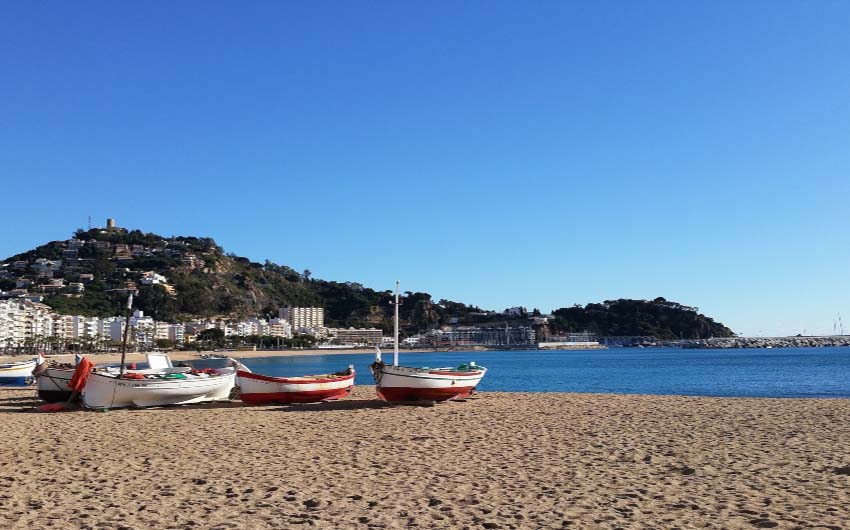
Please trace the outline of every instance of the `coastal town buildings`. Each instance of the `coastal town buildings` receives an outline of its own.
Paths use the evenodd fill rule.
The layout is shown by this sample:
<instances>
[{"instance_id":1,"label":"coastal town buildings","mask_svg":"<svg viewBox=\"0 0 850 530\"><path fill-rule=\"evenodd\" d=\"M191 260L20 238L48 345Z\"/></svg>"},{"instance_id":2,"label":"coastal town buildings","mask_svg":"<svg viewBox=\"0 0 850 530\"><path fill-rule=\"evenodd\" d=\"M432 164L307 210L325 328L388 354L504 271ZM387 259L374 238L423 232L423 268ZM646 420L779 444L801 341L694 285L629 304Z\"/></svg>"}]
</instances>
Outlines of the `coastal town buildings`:
<instances>
[{"instance_id":1,"label":"coastal town buildings","mask_svg":"<svg viewBox=\"0 0 850 530\"><path fill-rule=\"evenodd\" d=\"M449 326L429 332L421 338L421 342L440 347L471 346L479 345L488 346L529 346L535 343L535 331L531 326L505 325L503 326Z\"/></svg>"},{"instance_id":2,"label":"coastal town buildings","mask_svg":"<svg viewBox=\"0 0 850 530\"><path fill-rule=\"evenodd\" d=\"M41 337L49 337L53 335L53 320L50 308L43 304L24 299L0 299L0 346L8 347L28 344Z\"/></svg>"}]
</instances>

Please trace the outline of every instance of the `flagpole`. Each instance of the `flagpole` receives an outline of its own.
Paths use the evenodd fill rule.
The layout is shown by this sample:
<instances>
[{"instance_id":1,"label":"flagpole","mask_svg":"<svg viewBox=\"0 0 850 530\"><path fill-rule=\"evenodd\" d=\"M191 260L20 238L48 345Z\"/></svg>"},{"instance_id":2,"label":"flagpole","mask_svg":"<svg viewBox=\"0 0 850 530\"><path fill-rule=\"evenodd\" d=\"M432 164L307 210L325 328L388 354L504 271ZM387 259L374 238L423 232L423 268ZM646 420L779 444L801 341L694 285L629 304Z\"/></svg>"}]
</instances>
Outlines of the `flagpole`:
<instances>
[{"instance_id":1,"label":"flagpole","mask_svg":"<svg viewBox=\"0 0 850 530\"><path fill-rule=\"evenodd\" d=\"M132 307L133 296L130 292L127 303L127 311L125 320L125 324L123 336L121 362L119 373L119 378L124 375L125 367L126 353Z\"/></svg>"},{"instance_id":2,"label":"flagpole","mask_svg":"<svg viewBox=\"0 0 850 530\"><path fill-rule=\"evenodd\" d=\"M396 287L394 305L394 345L393 366L398 366L399 346L399 281L396 281Z\"/></svg>"}]
</instances>

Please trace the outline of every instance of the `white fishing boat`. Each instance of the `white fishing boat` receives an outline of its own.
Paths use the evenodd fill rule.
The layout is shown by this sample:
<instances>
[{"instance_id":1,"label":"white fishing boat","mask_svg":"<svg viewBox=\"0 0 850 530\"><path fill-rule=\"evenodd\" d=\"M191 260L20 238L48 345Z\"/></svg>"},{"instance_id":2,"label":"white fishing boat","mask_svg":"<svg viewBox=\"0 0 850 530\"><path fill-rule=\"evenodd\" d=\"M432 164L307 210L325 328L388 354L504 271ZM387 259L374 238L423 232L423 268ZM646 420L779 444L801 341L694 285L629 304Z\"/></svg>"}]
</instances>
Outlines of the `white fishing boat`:
<instances>
[{"instance_id":1,"label":"white fishing boat","mask_svg":"<svg viewBox=\"0 0 850 530\"><path fill-rule=\"evenodd\" d=\"M92 409L135 407L149 407L171 405L180 405L228 399L235 383L236 371L234 367L216 369L208 369L201 371L186 371L183 367L154 372L146 370L119 373L109 370L95 370L89 375L82 393L82 402L85 407Z\"/></svg>"},{"instance_id":2,"label":"white fishing boat","mask_svg":"<svg viewBox=\"0 0 850 530\"><path fill-rule=\"evenodd\" d=\"M380 349L376 349L376 360L370 367L376 383L377 394L383 401L392 402L443 401L466 397L472 394L486 373L487 369L472 363L452 368L407 367L398 365L399 303L399 285L396 281L394 328L394 350L393 365L388 365L383 362Z\"/></svg>"},{"instance_id":3,"label":"white fishing boat","mask_svg":"<svg viewBox=\"0 0 850 530\"><path fill-rule=\"evenodd\" d=\"M123 339L121 363L117 372L113 369L95 369L90 372L81 373L86 379L82 388L82 400L84 407L92 409L105 409L129 407L147 407L188 404L229 399L230 393L234 387L236 375L236 366L214 369L193 370L189 367L173 367L169 358L163 354L154 358L152 366L144 370L125 370L125 361L133 296L128 296L126 320Z\"/></svg>"},{"instance_id":4,"label":"white fishing boat","mask_svg":"<svg viewBox=\"0 0 850 530\"><path fill-rule=\"evenodd\" d=\"M372 371L376 381L376 389L379 397L383 400L389 402L442 401L467 397L471 395L486 373L486 368L477 366L473 363L453 368L449 367L441 368L423 368L388 365L378 361L373 366Z\"/></svg>"},{"instance_id":5,"label":"white fishing boat","mask_svg":"<svg viewBox=\"0 0 850 530\"><path fill-rule=\"evenodd\" d=\"M70 383L75 371L75 366L71 364L64 365L54 365L32 372L36 379L39 399L49 402L64 402L69 400L73 394ZM175 368L167 354L161 353L150 353L146 355L148 368L140 370L133 368L126 370L127 373L139 373L146 374L175 372L173 373L189 372L191 367ZM120 365L100 365L95 368L108 372L119 373Z\"/></svg>"},{"instance_id":6,"label":"white fishing boat","mask_svg":"<svg viewBox=\"0 0 850 530\"><path fill-rule=\"evenodd\" d=\"M38 363L38 358L24 361L9 363L0 363L0 386L22 386L31 385L34 379L32 373Z\"/></svg>"},{"instance_id":7,"label":"white fishing boat","mask_svg":"<svg viewBox=\"0 0 850 530\"><path fill-rule=\"evenodd\" d=\"M71 397L73 393L69 385L74 373L74 368L67 367L48 367L36 375L36 380L38 395L39 398L50 403L68 401Z\"/></svg>"}]
</instances>

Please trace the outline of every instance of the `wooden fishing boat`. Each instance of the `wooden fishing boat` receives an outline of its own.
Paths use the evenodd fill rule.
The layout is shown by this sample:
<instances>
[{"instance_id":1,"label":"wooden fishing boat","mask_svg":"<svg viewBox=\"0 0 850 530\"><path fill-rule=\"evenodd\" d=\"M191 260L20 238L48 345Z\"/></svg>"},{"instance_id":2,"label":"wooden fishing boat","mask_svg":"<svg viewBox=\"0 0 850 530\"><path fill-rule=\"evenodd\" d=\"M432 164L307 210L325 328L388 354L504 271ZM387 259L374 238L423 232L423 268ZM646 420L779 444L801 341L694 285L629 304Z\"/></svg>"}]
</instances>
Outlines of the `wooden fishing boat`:
<instances>
[{"instance_id":1,"label":"wooden fishing boat","mask_svg":"<svg viewBox=\"0 0 850 530\"><path fill-rule=\"evenodd\" d=\"M89 375L82 393L82 400L84 407L92 409L135 407L149 407L171 405L180 405L228 399L235 383L236 369L231 367L219 369L209 369L198 372L178 368L152 373L143 373L146 371L128 371L121 374L110 371L95 370Z\"/></svg>"},{"instance_id":2,"label":"wooden fishing boat","mask_svg":"<svg viewBox=\"0 0 850 530\"><path fill-rule=\"evenodd\" d=\"M51 365L41 370L34 371L33 374L36 378L38 397L46 402L64 402L70 400L74 392L70 387L70 383L75 371L74 365L70 364ZM138 373L147 374L175 372L173 373L188 372L192 368L174 368L169 355L162 353L150 353L146 355L148 368L140 370L133 368L126 370L127 373ZM120 366L116 365L98 365L97 369L118 374Z\"/></svg>"},{"instance_id":3,"label":"wooden fishing boat","mask_svg":"<svg viewBox=\"0 0 850 530\"><path fill-rule=\"evenodd\" d=\"M442 401L467 397L472 394L486 373L487 369L477 365L473 362L454 368L407 367L398 365L399 285L396 281L394 328L394 351L393 364L389 365L383 362L380 349L376 349L376 359L370 368L376 383L377 394L383 401L392 402Z\"/></svg>"},{"instance_id":4,"label":"wooden fishing boat","mask_svg":"<svg viewBox=\"0 0 850 530\"><path fill-rule=\"evenodd\" d=\"M390 402L441 401L467 397L472 394L486 373L486 368L480 367L472 363L454 368L423 368L388 365L380 361L379 357L371 367L376 383L376 391L382 400Z\"/></svg>"},{"instance_id":5,"label":"wooden fishing boat","mask_svg":"<svg viewBox=\"0 0 850 530\"><path fill-rule=\"evenodd\" d=\"M173 367L166 354L147 359L153 366L145 370L126 370L126 354L133 298L131 293L127 302L121 361L117 371L108 369L95 369L90 371L81 364L77 369L79 378L86 381L72 381L71 387L82 391L82 401L85 408L104 409L130 407L147 407L171 405L180 405L229 399L231 390L235 387L236 367L228 367L216 369L193 370L189 367Z\"/></svg>"},{"instance_id":6,"label":"wooden fishing boat","mask_svg":"<svg viewBox=\"0 0 850 530\"><path fill-rule=\"evenodd\" d=\"M354 366L349 366L347 370L331 374L317 375L309 375L298 377L276 377L253 373L245 370L237 370L237 385L240 389L240 398L245 404L254 405L304 403L313 403L342 398L349 394L353 387L355 375Z\"/></svg>"},{"instance_id":7,"label":"wooden fishing boat","mask_svg":"<svg viewBox=\"0 0 850 530\"><path fill-rule=\"evenodd\" d=\"M39 398L50 403L68 401L72 396L73 392L69 385L74 373L74 368L70 367L48 367L36 376L37 389Z\"/></svg>"},{"instance_id":8,"label":"wooden fishing boat","mask_svg":"<svg viewBox=\"0 0 850 530\"><path fill-rule=\"evenodd\" d=\"M0 363L0 386L27 386L32 384L34 379L32 373L38 363L38 358L24 361L9 363Z\"/></svg>"}]
</instances>

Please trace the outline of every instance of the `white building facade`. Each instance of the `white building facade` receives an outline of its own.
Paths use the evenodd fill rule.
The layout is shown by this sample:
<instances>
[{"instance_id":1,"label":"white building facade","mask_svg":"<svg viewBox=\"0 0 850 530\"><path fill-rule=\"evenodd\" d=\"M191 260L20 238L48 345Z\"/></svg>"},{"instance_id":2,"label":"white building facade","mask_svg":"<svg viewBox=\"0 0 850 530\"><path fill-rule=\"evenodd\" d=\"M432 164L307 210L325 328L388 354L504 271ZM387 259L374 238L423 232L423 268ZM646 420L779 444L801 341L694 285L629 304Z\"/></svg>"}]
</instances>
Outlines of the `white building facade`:
<instances>
[{"instance_id":1,"label":"white building facade","mask_svg":"<svg viewBox=\"0 0 850 530\"><path fill-rule=\"evenodd\" d=\"M294 307L290 306L279 309L279 317L289 322L293 332L310 329L317 330L324 327L324 308L316 307Z\"/></svg>"}]
</instances>

